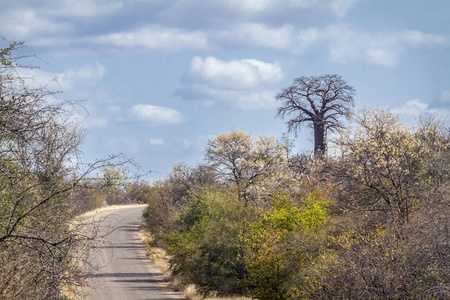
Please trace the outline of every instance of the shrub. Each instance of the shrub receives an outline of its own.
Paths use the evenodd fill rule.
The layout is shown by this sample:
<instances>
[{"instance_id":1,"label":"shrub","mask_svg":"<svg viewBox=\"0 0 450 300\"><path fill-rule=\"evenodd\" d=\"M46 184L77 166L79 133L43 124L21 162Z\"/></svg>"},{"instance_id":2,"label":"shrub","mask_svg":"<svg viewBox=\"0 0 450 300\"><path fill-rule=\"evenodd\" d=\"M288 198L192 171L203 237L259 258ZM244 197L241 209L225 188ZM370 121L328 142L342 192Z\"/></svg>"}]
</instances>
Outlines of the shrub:
<instances>
[{"instance_id":1,"label":"shrub","mask_svg":"<svg viewBox=\"0 0 450 300\"><path fill-rule=\"evenodd\" d=\"M259 221L250 224L250 231L246 239L247 250L245 256L246 267L248 271L248 276L243 282L248 289L251 296L260 299L289 299L293 297L293 279L310 261L309 255L305 250L310 248L314 243L310 236L322 237L314 232L324 223L328 216L326 204L328 202L322 199L315 193L309 193L302 207L297 207L289 196L282 193L278 193L273 196L273 206L267 214L263 214Z\"/></svg>"},{"instance_id":2,"label":"shrub","mask_svg":"<svg viewBox=\"0 0 450 300\"><path fill-rule=\"evenodd\" d=\"M243 294L243 288L238 282L246 277L245 265L243 259L244 236L248 230L247 222L255 218L256 212L253 207L246 206L238 200L237 195L232 193L222 193L214 189L204 189L202 193L192 199L181 213L178 223L180 230L165 235L168 252L172 257L170 261L173 266L174 274L182 276L189 283L195 284L200 292L205 296L215 292L221 295Z\"/></svg>"}]
</instances>

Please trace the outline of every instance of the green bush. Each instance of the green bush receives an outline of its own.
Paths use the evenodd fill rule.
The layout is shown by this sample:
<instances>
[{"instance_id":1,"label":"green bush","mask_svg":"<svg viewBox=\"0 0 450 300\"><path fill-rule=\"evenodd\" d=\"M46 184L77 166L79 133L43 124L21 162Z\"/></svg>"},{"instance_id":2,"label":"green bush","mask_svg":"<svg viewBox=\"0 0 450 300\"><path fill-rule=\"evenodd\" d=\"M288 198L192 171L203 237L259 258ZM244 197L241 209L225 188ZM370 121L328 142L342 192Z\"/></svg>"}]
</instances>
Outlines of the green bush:
<instances>
[{"instance_id":1,"label":"green bush","mask_svg":"<svg viewBox=\"0 0 450 300\"><path fill-rule=\"evenodd\" d=\"M257 215L255 208L246 206L240 202L235 194L220 192L214 189L204 189L202 193L192 199L181 213L178 223L180 231L167 234L165 238L168 252L172 257L170 261L173 266L174 274L180 275L189 283L195 284L204 296L215 292L222 295L243 294L243 288L240 284L240 280L245 279L246 273L243 257L244 245L244 237L248 229L247 222L255 219Z\"/></svg>"},{"instance_id":2,"label":"green bush","mask_svg":"<svg viewBox=\"0 0 450 300\"><path fill-rule=\"evenodd\" d=\"M247 236L246 243L247 248L245 259L248 275L243 282L249 290L250 295L258 299L289 299L293 298L292 280L308 261L306 253L302 249L308 249L309 240L304 238L311 235L311 231L319 228L328 217L326 202L315 193L309 193L302 207L298 207L289 196L282 193L278 193L273 196L273 206L267 214L262 214L260 220L249 225L251 230ZM299 240L301 245L297 244Z\"/></svg>"}]
</instances>

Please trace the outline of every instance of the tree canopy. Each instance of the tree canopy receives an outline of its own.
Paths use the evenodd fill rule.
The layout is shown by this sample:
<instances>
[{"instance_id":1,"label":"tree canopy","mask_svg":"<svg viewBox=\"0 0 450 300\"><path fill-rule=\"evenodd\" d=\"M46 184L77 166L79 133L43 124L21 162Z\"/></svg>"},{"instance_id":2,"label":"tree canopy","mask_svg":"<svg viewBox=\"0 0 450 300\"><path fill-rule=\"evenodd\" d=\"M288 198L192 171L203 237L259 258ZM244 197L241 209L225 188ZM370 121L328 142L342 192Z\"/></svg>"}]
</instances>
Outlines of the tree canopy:
<instances>
[{"instance_id":1,"label":"tree canopy","mask_svg":"<svg viewBox=\"0 0 450 300\"><path fill-rule=\"evenodd\" d=\"M284 89L276 95L276 99L282 103L278 109L277 116L282 118L289 117L291 118L287 121L288 131L296 133L305 122L311 122L314 132L314 152L315 156L324 156L327 152L327 130L335 131L343 127L342 117L349 117L354 101L353 98L355 91L340 75L335 74L331 75L330 74L319 76L302 76L295 79L292 85Z\"/></svg>"}]
</instances>

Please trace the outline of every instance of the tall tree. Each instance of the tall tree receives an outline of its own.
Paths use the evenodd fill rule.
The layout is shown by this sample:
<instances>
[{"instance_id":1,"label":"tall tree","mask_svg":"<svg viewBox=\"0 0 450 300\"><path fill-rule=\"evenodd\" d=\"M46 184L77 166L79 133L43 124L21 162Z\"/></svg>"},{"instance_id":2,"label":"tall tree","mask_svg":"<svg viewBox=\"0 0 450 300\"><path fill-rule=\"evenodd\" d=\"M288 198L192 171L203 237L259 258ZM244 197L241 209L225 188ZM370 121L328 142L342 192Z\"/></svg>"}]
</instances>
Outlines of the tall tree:
<instances>
[{"instance_id":1,"label":"tall tree","mask_svg":"<svg viewBox=\"0 0 450 300\"><path fill-rule=\"evenodd\" d=\"M341 117L349 117L354 101L353 98L355 90L339 75L327 75L318 76L304 76L294 79L293 84L286 88L276 95L276 99L282 103L277 112L277 116L283 118L293 116L287 122L289 132L296 133L305 122L311 122L314 132L314 155L317 157L324 157L327 153L327 129L333 131L343 127Z\"/></svg>"}]
</instances>

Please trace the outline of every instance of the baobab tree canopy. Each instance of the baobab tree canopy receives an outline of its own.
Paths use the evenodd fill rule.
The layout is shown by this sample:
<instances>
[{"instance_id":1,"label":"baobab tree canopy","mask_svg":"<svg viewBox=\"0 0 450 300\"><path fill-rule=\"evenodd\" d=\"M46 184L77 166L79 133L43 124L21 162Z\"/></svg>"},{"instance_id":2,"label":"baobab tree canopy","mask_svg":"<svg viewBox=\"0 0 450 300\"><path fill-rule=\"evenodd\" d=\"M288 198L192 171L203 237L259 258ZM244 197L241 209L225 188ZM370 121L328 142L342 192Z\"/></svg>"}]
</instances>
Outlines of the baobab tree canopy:
<instances>
[{"instance_id":1,"label":"baobab tree canopy","mask_svg":"<svg viewBox=\"0 0 450 300\"><path fill-rule=\"evenodd\" d=\"M294 79L293 84L286 88L276 95L276 99L281 101L281 105L278 109L277 116L282 118L289 117L287 124L289 132L297 133L303 123L310 122L314 130L314 153L316 157L322 157L326 155L327 151L327 130L335 131L343 127L342 121L342 117L349 117L354 102L353 98L355 91L340 75L332 74L317 76L304 76Z\"/></svg>"}]
</instances>

